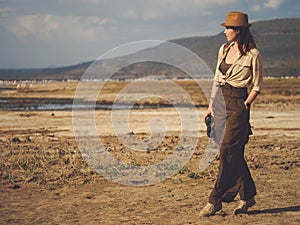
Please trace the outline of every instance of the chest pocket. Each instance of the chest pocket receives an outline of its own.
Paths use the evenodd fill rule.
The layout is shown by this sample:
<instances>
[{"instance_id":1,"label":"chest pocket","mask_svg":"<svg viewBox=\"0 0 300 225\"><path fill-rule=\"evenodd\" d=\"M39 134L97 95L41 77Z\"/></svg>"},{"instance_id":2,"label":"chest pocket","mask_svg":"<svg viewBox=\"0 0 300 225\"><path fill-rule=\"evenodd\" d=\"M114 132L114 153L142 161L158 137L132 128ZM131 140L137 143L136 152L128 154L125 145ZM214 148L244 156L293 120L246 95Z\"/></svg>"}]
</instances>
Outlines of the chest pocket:
<instances>
[{"instance_id":1,"label":"chest pocket","mask_svg":"<svg viewBox=\"0 0 300 225\"><path fill-rule=\"evenodd\" d=\"M237 75L242 79L248 78L251 73L252 73L252 69L251 60L247 58L246 60L239 60L233 65L231 73L235 75Z\"/></svg>"}]
</instances>

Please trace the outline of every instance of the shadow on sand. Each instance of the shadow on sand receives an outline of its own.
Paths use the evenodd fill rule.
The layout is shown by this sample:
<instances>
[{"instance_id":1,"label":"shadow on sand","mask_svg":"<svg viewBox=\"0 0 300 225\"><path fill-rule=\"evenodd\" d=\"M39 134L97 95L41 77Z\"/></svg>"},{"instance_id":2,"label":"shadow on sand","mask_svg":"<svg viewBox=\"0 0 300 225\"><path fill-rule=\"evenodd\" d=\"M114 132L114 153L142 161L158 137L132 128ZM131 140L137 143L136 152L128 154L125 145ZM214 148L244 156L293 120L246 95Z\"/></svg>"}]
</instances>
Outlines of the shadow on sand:
<instances>
[{"instance_id":1,"label":"shadow on sand","mask_svg":"<svg viewBox=\"0 0 300 225\"><path fill-rule=\"evenodd\" d=\"M263 214L272 214L286 212L299 212L300 210L300 206L289 206L291 207L278 208L268 209L260 210L256 210L248 211L249 216L250 215Z\"/></svg>"}]
</instances>

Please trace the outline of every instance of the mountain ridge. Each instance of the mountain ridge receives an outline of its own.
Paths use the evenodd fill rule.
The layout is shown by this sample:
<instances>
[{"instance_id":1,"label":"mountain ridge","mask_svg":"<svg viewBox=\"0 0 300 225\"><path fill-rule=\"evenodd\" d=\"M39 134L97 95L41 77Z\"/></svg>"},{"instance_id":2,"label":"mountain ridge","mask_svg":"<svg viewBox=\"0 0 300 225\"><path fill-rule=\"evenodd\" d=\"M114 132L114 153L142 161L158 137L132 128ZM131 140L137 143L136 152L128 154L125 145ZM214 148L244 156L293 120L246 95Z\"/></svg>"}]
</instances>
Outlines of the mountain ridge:
<instances>
[{"instance_id":1,"label":"mountain ridge","mask_svg":"<svg viewBox=\"0 0 300 225\"><path fill-rule=\"evenodd\" d=\"M284 76L300 76L300 56L299 52L300 46L299 42L300 36L300 18L282 18L278 19L266 20L253 22L251 29L252 33L256 39L258 48L262 55L264 64L264 72L265 76L271 76L275 77ZM89 66L93 61L90 61L79 64L54 68L26 69L0 69L0 80L63 80L72 79L79 80ZM211 36L198 36L173 39L169 41L187 48L194 52L204 60L212 71L214 71L217 57L217 53L220 45L226 41L224 34L222 32ZM149 63L138 63L122 69L114 75L115 79L131 79L143 77L151 74L155 74L167 78L175 79L183 76L182 72L169 66L162 65L161 63L147 62ZM145 49L130 55L139 54L148 49ZM127 57L126 55L107 60L113 60L118 58Z\"/></svg>"}]
</instances>

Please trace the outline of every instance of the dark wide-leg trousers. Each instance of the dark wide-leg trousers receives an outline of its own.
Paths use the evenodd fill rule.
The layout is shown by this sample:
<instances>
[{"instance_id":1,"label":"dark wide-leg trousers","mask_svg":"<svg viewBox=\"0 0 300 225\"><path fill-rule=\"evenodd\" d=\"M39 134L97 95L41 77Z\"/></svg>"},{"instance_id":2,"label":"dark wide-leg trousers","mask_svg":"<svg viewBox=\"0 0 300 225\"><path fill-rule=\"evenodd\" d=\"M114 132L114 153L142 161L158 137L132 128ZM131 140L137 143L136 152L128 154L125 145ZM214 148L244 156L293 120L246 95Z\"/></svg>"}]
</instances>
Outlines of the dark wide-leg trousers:
<instances>
[{"instance_id":1,"label":"dark wide-leg trousers","mask_svg":"<svg viewBox=\"0 0 300 225\"><path fill-rule=\"evenodd\" d=\"M256 188L244 157L244 148L249 139L249 134L251 134L251 130L249 122L249 109L247 110L244 104L244 102L247 97L247 89L243 88L236 88L227 84L221 88L224 99L226 110L224 114L217 111L215 113L215 127L219 132L218 140L220 144L220 167L218 176L214 188L211 193L209 199L210 203L215 204L222 201L227 202L232 202L238 193L241 200L246 200L255 196L256 194Z\"/></svg>"}]
</instances>

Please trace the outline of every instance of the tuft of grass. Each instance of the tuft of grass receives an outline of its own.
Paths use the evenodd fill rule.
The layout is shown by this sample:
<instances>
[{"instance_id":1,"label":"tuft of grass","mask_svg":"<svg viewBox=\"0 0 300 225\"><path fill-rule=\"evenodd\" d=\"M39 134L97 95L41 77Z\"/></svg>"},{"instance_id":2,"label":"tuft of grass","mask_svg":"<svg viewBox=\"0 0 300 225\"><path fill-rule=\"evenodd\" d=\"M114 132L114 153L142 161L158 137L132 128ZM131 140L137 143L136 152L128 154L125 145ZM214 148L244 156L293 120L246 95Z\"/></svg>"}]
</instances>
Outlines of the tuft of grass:
<instances>
[{"instance_id":1,"label":"tuft of grass","mask_svg":"<svg viewBox=\"0 0 300 225\"><path fill-rule=\"evenodd\" d=\"M0 182L5 185L25 185L31 183L47 186L50 191L58 187L66 185L71 185L87 183L94 183L98 177L100 176L89 168L87 163L78 150L74 149L75 143L70 144L61 142L52 143L38 146L34 141L28 143L23 141L19 143L9 142L5 143L0 143L0 148L5 150L5 152L0 159ZM46 141L42 139L37 143L43 143ZM64 155L60 153L64 151ZM24 140L21 137L20 140Z\"/></svg>"}]
</instances>

